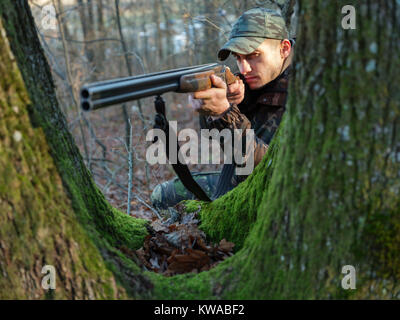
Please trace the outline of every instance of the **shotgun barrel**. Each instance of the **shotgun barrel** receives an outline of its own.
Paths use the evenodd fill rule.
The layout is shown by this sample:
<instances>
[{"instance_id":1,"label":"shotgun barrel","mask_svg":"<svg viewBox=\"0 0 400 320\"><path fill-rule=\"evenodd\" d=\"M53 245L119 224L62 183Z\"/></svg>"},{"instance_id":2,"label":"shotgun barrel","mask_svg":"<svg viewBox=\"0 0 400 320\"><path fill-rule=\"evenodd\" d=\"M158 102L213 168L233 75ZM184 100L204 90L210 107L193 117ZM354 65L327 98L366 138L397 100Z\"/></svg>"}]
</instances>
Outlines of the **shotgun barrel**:
<instances>
[{"instance_id":1,"label":"shotgun barrel","mask_svg":"<svg viewBox=\"0 0 400 320\"><path fill-rule=\"evenodd\" d=\"M82 109L86 111L93 110L116 104L151 96L160 95L166 92L193 92L207 89L212 87L210 76L212 73L221 77L229 84L235 81L236 77L223 65L219 65L215 63L201 65L169 70L137 76L120 78L87 84L82 87L80 92L81 104Z\"/></svg>"}]
</instances>

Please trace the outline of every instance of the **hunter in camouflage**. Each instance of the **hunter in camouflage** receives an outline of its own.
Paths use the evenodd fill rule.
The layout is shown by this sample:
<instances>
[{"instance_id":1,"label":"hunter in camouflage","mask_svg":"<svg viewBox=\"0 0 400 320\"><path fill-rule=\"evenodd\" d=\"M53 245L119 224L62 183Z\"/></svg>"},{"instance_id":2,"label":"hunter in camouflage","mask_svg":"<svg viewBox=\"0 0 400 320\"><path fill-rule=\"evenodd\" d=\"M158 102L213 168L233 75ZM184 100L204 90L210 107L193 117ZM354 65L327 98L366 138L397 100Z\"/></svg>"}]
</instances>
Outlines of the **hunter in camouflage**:
<instances>
[{"instance_id":1,"label":"hunter in camouflage","mask_svg":"<svg viewBox=\"0 0 400 320\"><path fill-rule=\"evenodd\" d=\"M239 102L229 100L230 85L225 94L230 106L223 112L217 116L209 115L200 112L200 126L204 129L253 129L255 134L254 149L254 167L260 162L267 151L270 142L280 123L285 111L292 53L290 49L294 42L288 40L289 35L283 18L278 12L264 8L254 8L244 13L234 25L228 42L220 49L218 56L220 60L224 60L232 53L237 59L237 63L241 73L239 74L244 93ZM237 176L234 171L236 164L225 164L221 172L199 173L193 174L194 179L198 182L211 199L215 199L230 191L241 182L245 180L247 176ZM194 195L187 191L178 178L157 185L151 197L154 206L159 209L166 209L185 199L194 199ZM276 41L277 47L283 59L273 60L265 48L275 48L270 46L265 46L266 41L272 42ZM277 70L275 74L269 76L263 76L271 69ZM282 56L283 48L290 52ZM261 61L257 56L264 57ZM267 59L262 55L269 55ZM257 53L256 58L252 56Z\"/></svg>"}]
</instances>

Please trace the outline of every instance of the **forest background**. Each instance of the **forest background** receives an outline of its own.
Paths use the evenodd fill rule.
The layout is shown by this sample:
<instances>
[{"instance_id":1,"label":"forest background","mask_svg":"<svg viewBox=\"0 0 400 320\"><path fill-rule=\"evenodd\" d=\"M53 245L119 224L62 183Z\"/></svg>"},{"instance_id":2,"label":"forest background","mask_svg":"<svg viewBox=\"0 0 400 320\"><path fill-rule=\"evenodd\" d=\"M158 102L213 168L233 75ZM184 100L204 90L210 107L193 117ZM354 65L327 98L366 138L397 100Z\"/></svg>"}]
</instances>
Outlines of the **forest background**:
<instances>
[{"instance_id":1,"label":"forest background","mask_svg":"<svg viewBox=\"0 0 400 320\"><path fill-rule=\"evenodd\" d=\"M146 148L149 144L145 139L146 132L152 128L154 116L154 97L130 102L89 113L82 112L79 105L79 90L83 84L91 82L213 62L217 61L217 50L227 39L233 23L245 10L258 5L279 9L279 1L275 4L269 1L184 0L112 0L30 0L30 4L38 32L55 80L57 96L71 132L96 183L113 206L123 211L128 210L128 190L131 189L129 214L150 220L156 215L149 200L151 192L157 184L173 178L175 174L169 165L149 165L145 159ZM199 129L198 117L188 103L188 94L167 93L162 96L166 100L168 120L178 121L179 129L188 128ZM189 165L192 171L209 171L220 170L221 164ZM238 70L234 61L231 57L226 63L233 71ZM133 164L129 166L129 152L132 152ZM129 170L132 171L133 180L128 182Z\"/></svg>"}]
</instances>

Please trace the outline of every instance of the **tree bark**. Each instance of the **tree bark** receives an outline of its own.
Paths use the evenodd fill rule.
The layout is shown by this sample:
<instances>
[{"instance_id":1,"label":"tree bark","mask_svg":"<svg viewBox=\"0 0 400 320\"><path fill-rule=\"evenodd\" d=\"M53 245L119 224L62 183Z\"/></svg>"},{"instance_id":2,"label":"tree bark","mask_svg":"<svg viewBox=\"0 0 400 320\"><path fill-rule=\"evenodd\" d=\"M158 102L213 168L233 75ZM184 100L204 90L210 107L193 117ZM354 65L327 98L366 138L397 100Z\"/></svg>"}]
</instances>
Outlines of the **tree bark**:
<instances>
[{"instance_id":1,"label":"tree bark","mask_svg":"<svg viewBox=\"0 0 400 320\"><path fill-rule=\"evenodd\" d=\"M103 0L97 0L96 2L97 14L97 37L99 38L103 38L106 36L106 32L104 24L105 19L104 18ZM98 49L96 60L96 69L98 70L98 74L102 75L104 71L104 65L103 65L106 57L105 54L105 46L104 41L100 41L97 45L97 51Z\"/></svg>"},{"instance_id":2,"label":"tree bark","mask_svg":"<svg viewBox=\"0 0 400 320\"><path fill-rule=\"evenodd\" d=\"M0 2L1 29L0 52L1 56L0 65L2 77L0 84L0 157L1 161L0 178L1 237L0 252L0 298L34 299L46 297L76 299L122 298L129 296L136 297L152 286L140 273L140 269L119 250L129 251L140 247L147 232L145 221L131 218L111 207L95 185L70 134L64 117L58 106L50 71L38 39L33 19L27 1L4 1ZM57 286L52 295L41 287L43 265L53 265L57 273Z\"/></svg>"},{"instance_id":3,"label":"tree bark","mask_svg":"<svg viewBox=\"0 0 400 320\"><path fill-rule=\"evenodd\" d=\"M173 46L173 38L174 32L172 28L172 25L171 20L173 16L172 15L172 11L169 3L164 0L160 3L166 30L165 34L166 40L166 54L165 65L169 68L173 68L177 66L176 63Z\"/></svg>"},{"instance_id":4,"label":"tree bark","mask_svg":"<svg viewBox=\"0 0 400 320\"><path fill-rule=\"evenodd\" d=\"M0 187L0 292L4 298L42 298L46 292L40 288L40 269L43 264L53 264L57 271L57 288L54 292L56 298L133 298L200 299L218 298L233 299L392 298L398 293L400 236L400 153L399 136L400 98L398 94L400 57L396 54L400 48L400 10L396 0L369 1L357 6L357 30L344 30L341 25L343 1L299 1L299 23L294 72L290 86L290 97L284 119L265 157L247 180L223 197L209 204L196 201L185 202L188 212L201 207L201 227L214 242L224 238L235 243L236 254L208 272L169 277L139 270L132 249L140 247L147 232L145 222L127 216L110 207L94 184L68 131L56 100L50 72L37 38L29 8L26 1L0 1L1 29L0 66L2 77L0 84L0 175L2 183ZM343 265L353 265L357 272L357 290L342 290L340 283L345 275L341 273Z\"/></svg>"},{"instance_id":5,"label":"tree bark","mask_svg":"<svg viewBox=\"0 0 400 320\"><path fill-rule=\"evenodd\" d=\"M218 15L217 5L216 1L210 0L205 0L203 6L203 14L206 20L202 21L203 24L204 40L201 44L200 50L202 58L203 63L208 63L216 60L216 56L214 50L209 50L213 46L218 45L219 39L219 35L220 31L219 26L220 17Z\"/></svg>"},{"instance_id":6,"label":"tree bark","mask_svg":"<svg viewBox=\"0 0 400 320\"><path fill-rule=\"evenodd\" d=\"M89 69L91 69L95 60L95 54L93 48L93 44L89 41L93 40L94 34L94 28L93 21L94 23L93 15L92 4L91 0L89 0L85 3L81 0L77 0L78 10L82 29L84 45L84 49L85 55Z\"/></svg>"},{"instance_id":7,"label":"tree bark","mask_svg":"<svg viewBox=\"0 0 400 320\"><path fill-rule=\"evenodd\" d=\"M156 59L156 65L159 67L163 60L164 54L163 42L164 34L161 29L160 24L161 23L160 2L162 0L153 0L154 9L153 16L153 20L155 23L155 27L156 31L155 36L155 42L157 50L157 54L158 59Z\"/></svg>"}]
</instances>

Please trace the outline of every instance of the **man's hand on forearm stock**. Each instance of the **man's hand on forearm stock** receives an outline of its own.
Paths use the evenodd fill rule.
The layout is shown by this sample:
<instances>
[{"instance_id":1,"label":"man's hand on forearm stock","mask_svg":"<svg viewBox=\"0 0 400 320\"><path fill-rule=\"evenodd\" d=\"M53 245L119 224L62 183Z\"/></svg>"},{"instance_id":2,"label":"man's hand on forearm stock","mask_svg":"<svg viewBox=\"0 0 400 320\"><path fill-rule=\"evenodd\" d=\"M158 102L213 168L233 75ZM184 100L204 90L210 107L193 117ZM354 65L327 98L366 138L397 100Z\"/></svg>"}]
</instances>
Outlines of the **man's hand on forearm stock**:
<instances>
[{"instance_id":1,"label":"man's hand on forearm stock","mask_svg":"<svg viewBox=\"0 0 400 320\"><path fill-rule=\"evenodd\" d=\"M231 103L236 104L240 104L243 100L244 99L245 87L243 82L241 79L237 80L228 86L227 91L227 98L230 104Z\"/></svg>"},{"instance_id":2,"label":"man's hand on forearm stock","mask_svg":"<svg viewBox=\"0 0 400 320\"><path fill-rule=\"evenodd\" d=\"M231 107L227 98L227 87L225 83L222 79L215 75L211 75L210 77L214 87L203 91L199 91L194 93L189 99L189 100L196 111L204 115L217 116L221 114ZM193 100L193 98L199 100Z\"/></svg>"}]
</instances>

